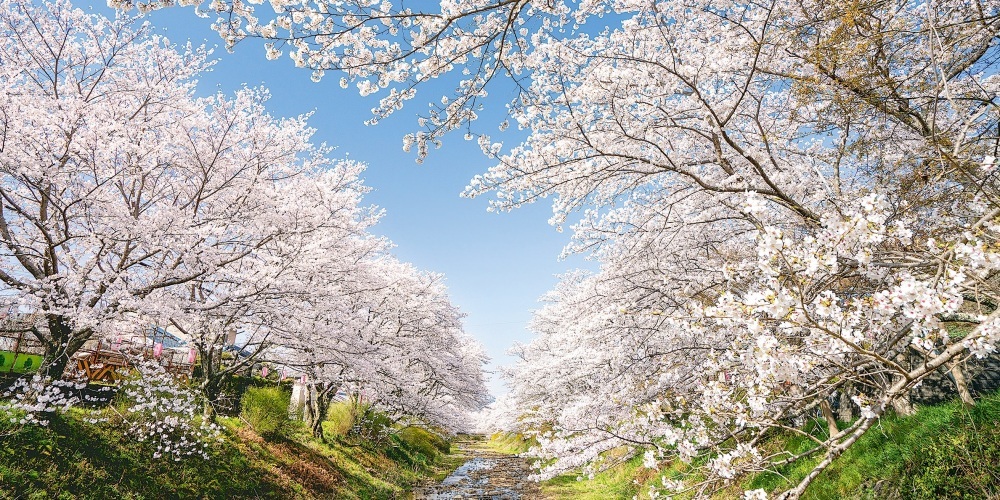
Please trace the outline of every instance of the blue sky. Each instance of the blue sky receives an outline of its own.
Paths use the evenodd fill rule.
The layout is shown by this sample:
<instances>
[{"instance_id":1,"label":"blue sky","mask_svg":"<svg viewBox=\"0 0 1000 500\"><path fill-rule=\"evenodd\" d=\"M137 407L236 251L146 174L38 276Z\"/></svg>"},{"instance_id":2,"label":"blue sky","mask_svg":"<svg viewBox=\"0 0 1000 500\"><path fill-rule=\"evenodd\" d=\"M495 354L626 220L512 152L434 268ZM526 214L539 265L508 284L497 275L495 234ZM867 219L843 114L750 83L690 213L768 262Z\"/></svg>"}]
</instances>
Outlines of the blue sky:
<instances>
[{"instance_id":1,"label":"blue sky","mask_svg":"<svg viewBox=\"0 0 1000 500\"><path fill-rule=\"evenodd\" d=\"M504 353L515 341L528 342L531 334L525 329L539 296L556 284L556 275L576 267L594 266L578 256L559 262L558 255L568 240L568 233L559 233L546 222L552 213L549 204L537 203L506 214L487 213L487 198L467 199L458 197L470 178L492 166L473 141L464 141L460 134L453 134L421 164L416 163L414 154L402 151L402 135L416 130L416 114L449 90L450 86L426 87L402 111L373 127L364 125L378 96L360 97L352 87L346 90L339 86L340 75L329 71L321 83L311 82L310 71L294 68L287 56L277 61L266 61L259 41L244 41L230 54L224 49L218 36L209 29L212 19L197 18L191 8L172 8L147 14L146 19L175 44L190 41L216 48L214 56L219 60L213 71L200 79L199 93L206 94L220 90L228 93L242 86L265 86L270 89L269 112L280 117L312 112L309 124L317 130L314 140L337 147L334 157L347 157L366 163L365 183L374 190L365 199L385 209L387 213L374 232L387 236L396 244L395 255L421 268L445 274L452 299L467 315L465 329L483 343L493 361L490 369L515 361ZM520 133L513 129L501 135L495 130L507 96L495 95L486 103L489 108L477 128L512 146ZM496 379L489 386L494 395L505 391ZM108 14L102 1L93 9Z\"/></svg>"}]
</instances>

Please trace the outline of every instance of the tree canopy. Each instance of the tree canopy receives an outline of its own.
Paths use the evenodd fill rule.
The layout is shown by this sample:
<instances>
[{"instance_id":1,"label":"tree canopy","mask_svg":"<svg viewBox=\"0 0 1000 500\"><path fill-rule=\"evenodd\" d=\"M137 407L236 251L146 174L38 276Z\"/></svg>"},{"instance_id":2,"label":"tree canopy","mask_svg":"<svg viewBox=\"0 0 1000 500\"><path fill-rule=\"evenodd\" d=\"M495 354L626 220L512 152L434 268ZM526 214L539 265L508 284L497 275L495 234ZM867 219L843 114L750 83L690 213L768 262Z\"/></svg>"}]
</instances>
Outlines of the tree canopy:
<instances>
[{"instance_id":1,"label":"tree canopy","mask_svg":"<svg viewBox=\"0 0 1000 500\"><path fill-rule=\"evenodd\" d=\"M197 76L213 65L205 48L173 45L133 18L109 19L73 8L67 1L35 3L0 2L0 219L0 294L10 310L29 318L26 331L44 347L43 368L32 383L19 385L18 407L29 412L49 411L54 400L45 384L76 375L76 355L83 347L160 327L182 332L200 361L198 388L210 411L224 379L265 362L281 364L292 373L303 374L312 393L368 392L378 408L397 418L419 418L422 424L457 429L465 425L465 416L486 404L482 348L462 330L462 313L451 302L439 277L395 260L388 241L369 232L382 213L377 207L363 205L363 164L331 158L329 148L312 144L306 117L277 118L266 112L267 89L246 87L230 95L196 96ZM156 385L149 393L175 394ZM167 383L150 375L150 384Z\"/></svg>"},{"instance_id":2,"label":"tree canopy","mask_svg":"<svg viewBox=\"0 0 1000 500\"><path fill-rule=\"evenodd\" d=\"M455 94L437 99L404 144L422 158L444 133L463 128L470 135L491 81L512 80L518 93L509 102L509 120L529 133L522 143L508 147L479 133L480 146L497 164L470 182L466 196L492 196L495 209L506 210L550 196L555 226L582 214L566 251L591 253L602 265L594 275L572 273L546 298L533 323L538 339L514 349L523 361L510 372L510 426L537 434L545 475L600 462L603 451L624 446L644 455L650 468L665 457L707 457L703 484L663 484L706 493L744 471L772 468L800 457L767 454L757 446L772 429L796 430L794 422L820 411L832 420L831 401L862 416L849 427L817 440L818 465L787 497L793 498L890 408L907 413L909 391L934 371L951 370L959 380L963 360L993 353L997 339L996 242L1000 211L996 180L998 115L996 62L1000 4L981 1L799 1L509 0L443 1L436 5L388 1L273 0L259 12L254 3L215 0L206 8L219 14L214 26L232 47L245 37L265 37L269 59L286 54L317 79L339 70L343 85L382 96L371 123L399 110L426 81L458 72Z\"/></svg>"}]
</instances>

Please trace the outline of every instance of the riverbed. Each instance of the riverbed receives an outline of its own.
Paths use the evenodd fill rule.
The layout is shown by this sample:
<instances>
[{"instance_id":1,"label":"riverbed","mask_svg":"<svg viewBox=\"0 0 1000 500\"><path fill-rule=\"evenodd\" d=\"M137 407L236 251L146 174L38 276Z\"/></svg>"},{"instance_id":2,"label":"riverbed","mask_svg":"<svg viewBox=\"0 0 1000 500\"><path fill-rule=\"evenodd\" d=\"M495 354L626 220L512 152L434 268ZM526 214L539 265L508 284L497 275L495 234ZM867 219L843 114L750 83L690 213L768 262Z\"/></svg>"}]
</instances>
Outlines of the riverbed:
<instances>
[{"instance_id":1,"label":"riverbed","mask_svg":"<svg viewBox=\"0 0 1000 500\"><path fill-rule=\"evenodd\" d=\"M466 461L439 483L425 485L414 490L414 498L424 500L480 499L499 500L529 500L541 498L537 484L527 479L531 471L527 460L518 456L503 454L486 448L482 442L463 442L458 444L459 450L468 457Z\"/></svg>"}]
</instances>

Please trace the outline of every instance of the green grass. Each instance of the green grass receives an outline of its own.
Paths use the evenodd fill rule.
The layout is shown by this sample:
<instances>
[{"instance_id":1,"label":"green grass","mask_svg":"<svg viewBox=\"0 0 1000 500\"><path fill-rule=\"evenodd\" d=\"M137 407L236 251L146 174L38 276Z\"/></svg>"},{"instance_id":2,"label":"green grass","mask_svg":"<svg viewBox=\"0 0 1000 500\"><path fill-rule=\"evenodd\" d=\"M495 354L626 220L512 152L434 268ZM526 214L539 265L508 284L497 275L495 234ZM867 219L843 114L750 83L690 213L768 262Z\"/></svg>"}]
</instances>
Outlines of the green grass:
<instances>
[{"instance_id":1,"label":"green grass","mask_svg":"<svg viewBox=\"0 0 1000 500\"><path fill-rule=\"evenodd\" d=\"M979 400L975 407L967 408L957 401L942 405L920 408L914 415L903 417L887 416L872 428L815 480L805 492L804 498L886 499L987 498L1000 496L1000 469L996 465L1000 460L1000 393ZM787 478L768 472L750 478L743 484L746 489L763 488L769 491L783 490L795 484L809 472L819 459L815 458L778 471ZM808 449L809 444L804 438L783 438L785 448L795 453Z\"/></svg>"},{"instance_id":2,"label":"green grass","mask_svg":"<svg viewBox=\"0 0 1000 500\"><path fill-rule=\"evenodd\" d=\"M6 414L1 415L0 433L3 437L3 445L0 449L0 498L72 498L76 496L95 498L124 498L131 499L210 495L215 492L227 492L234 496L275 497L292 493L290 489L267 479L266 469L239 453L233 445L223 444L214 449L211 460L193 459L176 462L165 460L154 461L149 445L122 438L118 430L109 426L88 424L84 420L86 411L75 410L67 414L52 416L48 427L27 426L19 430L11 428ZM230 474L220 474L219 471L234 471Z\"/></svg>"},{"instance_id":3,"label":"green grass","mask_svg":"<svg viewBox=\"0 0 1000 500\"><path fill-rule=\"evenodd\" d=\"M278 387L251 387L244 393L241 403L241 417L260 435L270 437L279 437L284 435L290 430L292 423L289 417L289 405L290 395Z\"/></svg>"},{"instance_id":4,"label":"green grass","mask_svg":"<svg viewBox=\"0 0 1000 500\"><path fill-rule=\"evenodd\" d=\"M656 473L642 467L642 457L634 457L622 462L613 452L605 456L613 465L589 478L573 473L561 475L541 483L540 488L547 499L578 499L587 500L632 499ZM487 449L506 454L516 454L525 452L535 443L521 435L512 433L498 433L491 436L486 445Z\"/></svg>"},{"instance_id":5,"label":"green grass","mask_svg":"<svg viewBox=\"0 0 1000 500\"><path fill-rule=\"evenodd\" d=\"M969 499L1000 498L1000 402L1000 392L979 400L976 406L969 408L957 401L942 405L920 408L914 415L905 417L885 416L818 477L805 492L805 499L928 499L951 498ZM668 463L658 472L641 467L641 458L636 457L594 475L593 479L578 480L578 474L566 474L542 483L542 491L550 499L617 499L644 498L649 485L659 483L659 478L698 480L691 468L679 461ZM743 478L715 496L721 499L738 498L744 490L761 488L775 493L793 486L809 473L819 460L818 456L781 468L775 473L760 473ZM804 436L788 433L776 435L762 446L772 451L785 450L798 455L816 445ZM491 437L489 448L506 453L520 453L530 445L519 435L499 434ZM812 425L807 429L825 438L826 426Z\"/></svg>"},{"instance_id":6,"label":"green grass","mask_svg":"<svg viewBox=\"0 0 1000 500\"><path fill-rule=\"evenodd\" d=\"M418 427L408 427L396 433L400 442L413 451L421 454L429 460L432 461L442 455L450 452L450 444L446 440L435 434L425 429Z\"/></svg>"},{"instance_id":7,"label":"green grass","mask_svg":"<svg viewBox=\"0 0 1000 500\"><path fill-rule=\"evenodd\" d=\"M327 420L323 424L324 431L327 435L334 436L346 436L354 424L355 419L354 406L350 401L342 401L331 404L328 410Z\"/></svg>"},{"instance_id":8,"label":"green grass","mask_svg":"<svg viewBox=\"0 0 1000 500\"><path fill-rule=\"evenodd\" d=\"M492 450L500 453L511 454L517 454L525 452L534 444L533 440L525 439L522 435L514 433L497 433L492 435L487 443L487 447Z\"/></svg>"},{"instance_id":9,"label":"green grass","mask_svg":"<svg viewBox=\"0 0 1000 500\"><path fill-rule=\"evenodd\" d=\"M441 451L448 444L423 428L392 436L381 445L359 444L331 434L325 443L311 435L305 426L295 421L283 435L261 437L239 418L219 418L224 440L211 448L211 460L192 458L177 462L153 459L150 445L122 437L120 425L92 424L85 420L93 415L90 410L74 409L67 413L51 417L48 427L11 427L8 414L0 413L0 498L120 498L125 499L164 498L291 498L386 499L402 497L416 483L434 476L437 466L451 458ZM336 428L338 422L326 422Z\"/></svg>"},{"instance_id":10,"label":"green grass","mask_svg":"<svg viewBox=\"0 0 1000 500\"><path fill-rule=\"evenodd\" d=\"M594 475L593 479L581 477L577 474L567 474L556 477L543 483L540 488L549 498L565 499L597 500L614 499L630 499L637 495L648 478L650 471L642 467L642 457L638 456Z\"/></svg>"}]
</instances>

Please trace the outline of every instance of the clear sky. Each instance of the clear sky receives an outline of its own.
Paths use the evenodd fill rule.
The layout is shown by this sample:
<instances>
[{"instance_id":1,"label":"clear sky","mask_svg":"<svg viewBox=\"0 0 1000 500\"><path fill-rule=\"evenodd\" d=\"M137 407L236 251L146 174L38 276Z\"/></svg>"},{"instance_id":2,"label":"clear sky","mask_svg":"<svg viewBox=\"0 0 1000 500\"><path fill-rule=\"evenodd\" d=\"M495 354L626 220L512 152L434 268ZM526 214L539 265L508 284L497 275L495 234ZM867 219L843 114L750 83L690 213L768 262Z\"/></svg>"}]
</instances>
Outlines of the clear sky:
<instances>
[{"instance_id":1,"label":"clear sky","mask_svg":"<svg viewBox=\"0 0 1000 500\"><path fill-rule=\"evenodd\" d=\"M277 61L266 61L259 41L244 41L228 54L217 34L208 29L213 19L197 18L192 8L170 8L147 15L146 20L177 45L190 40L216 49L217 66L200 80L198 93L230 92L244 85L270 88L269 112L280 117L312 112L309 124L317 130L313 140L338 147L333 156L347 157L366 163L365 183L374 190L365 199L388 212L373 232L389 237L396 245L395 255L423 269L444 273L453 302L467 314L465 329L483 344L493 361L489 369L515 361L504 353L516 341L526 342L531 339L526 327L539 296L554 286L556 275L577 267L594 265L577 256L560 262L557 257L568 240L568 232L559 233L547 223L552 207L542 202L508 213L487 213L487 198L467 199L458 197L470 178L492 166L473 141L464 141L459 133L447 138L442 149L432 151L422 165L415 162L415 154L402 151L402 135L417 130L416 115L450 88L425 88L397 115L374 126L364 126L377 96L360 97L353 86L346 90L339 86L340 75L330 71L320 83L311 82L309 70L295 68L286 55ZM486 104L493 107L477 127L510 146L517 142L519 132L513 129L501 135L495 127L507 96L495 95ZM500 382L494 379L489 388L495 395L504 392ZM109 9L99 0L92 7L107 16Z\"/></svg>"}]
</instances>

